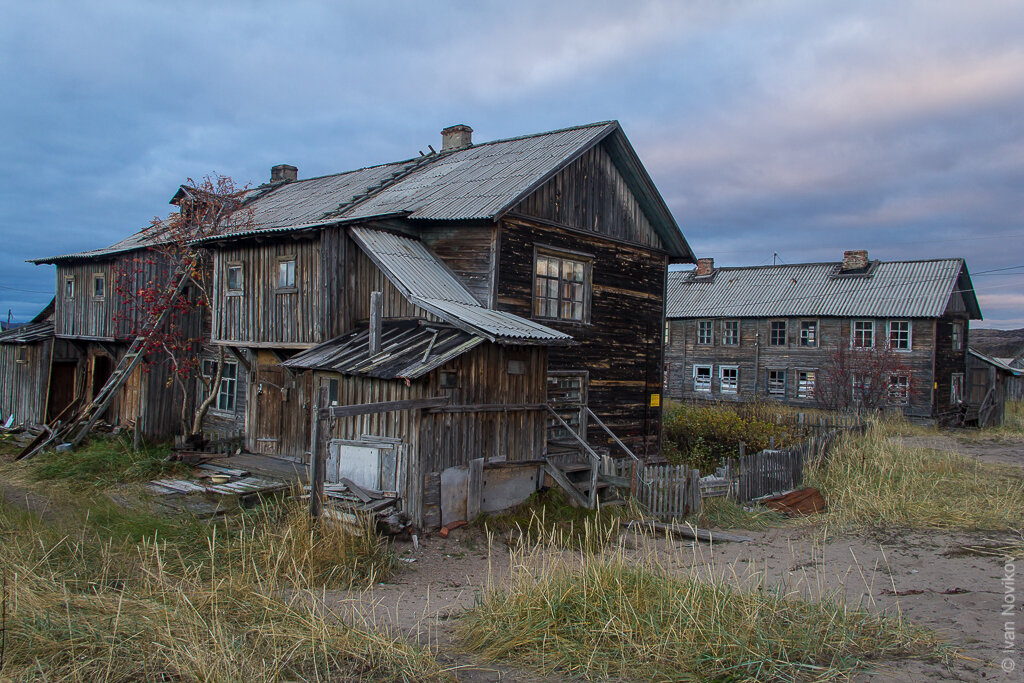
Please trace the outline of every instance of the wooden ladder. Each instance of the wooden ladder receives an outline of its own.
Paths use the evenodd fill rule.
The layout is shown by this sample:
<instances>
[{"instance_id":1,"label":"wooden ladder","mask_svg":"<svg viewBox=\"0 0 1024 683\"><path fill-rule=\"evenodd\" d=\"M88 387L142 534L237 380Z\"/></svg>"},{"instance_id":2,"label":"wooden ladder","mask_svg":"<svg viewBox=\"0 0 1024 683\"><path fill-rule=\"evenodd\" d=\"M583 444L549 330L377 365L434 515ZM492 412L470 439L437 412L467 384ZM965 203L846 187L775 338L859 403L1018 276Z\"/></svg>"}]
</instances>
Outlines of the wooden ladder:
<instances>
[{"instance_id":1,"label":"wooden ladder","mask_svg":"<svg viewBox=\"0 0 1024 683\"><path fill-rule=\"evenodd\" d=\"M101 389L82 410L75 419L62 429L59 435L61 439L73 434L70 443L73 448L78 446L107 409L114 398L142 359L144 347L153 335L158 331L165 321L171 308L171 303L183 290L195 265L195 260L178 265L171 279L175 284L166 300L167 304L157 313L151 315L145 326L135 338L127 351Z\"/></svg>"}]
</instances>

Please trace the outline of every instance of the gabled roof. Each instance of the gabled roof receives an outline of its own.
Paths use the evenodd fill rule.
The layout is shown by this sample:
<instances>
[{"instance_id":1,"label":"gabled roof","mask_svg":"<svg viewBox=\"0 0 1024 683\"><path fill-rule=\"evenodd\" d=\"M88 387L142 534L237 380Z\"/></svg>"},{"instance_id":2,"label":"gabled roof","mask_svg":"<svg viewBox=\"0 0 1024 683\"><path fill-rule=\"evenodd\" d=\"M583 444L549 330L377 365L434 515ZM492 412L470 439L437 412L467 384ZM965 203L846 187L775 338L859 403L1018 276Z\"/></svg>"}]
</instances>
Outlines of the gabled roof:
<instances>
[{"instance_id":1,"label":"gabled roof","mask_svg":"<svg viewBox=\"0 0 1024 683\"><path fill-rule=\"evenodd\" d=\"M970 346L968 349L969 354L1001 370L1014 376L1024 376L1024 369L1020 369L1012 367L1003 359L996 358L983 353Z\"/></svg>"},{"instance_id":2,"label":"gabled roof","mask_svg":"<svg viewBox=\"0 0 1024 683\"><path fill-rule=\"evenodd\" d=\"M247 221L236 230L229 230L219 238L306 229L337 223L392 216L428 221L496 220L589 149L603 142L671 255L692 259L692 253L666 204L616 121L609 121L473 145L459 149L333 175L259 187L246 205Z\"/></svg>"},{"instance_id":3,"label":"gabled roof","mask_svg":"<svg viewBox=\"0 0 1024 683\"><path fill-rule=\"evenodd\" d=\"M571 336L511 313L489 309L480 305L447 266L419 240L383 231L361 227L353 227L352 235L369 257L398 289L414 304L469 333L479 335L493 341L520 343L567 344L572 342Z\"/></svg>"},{"instance_id":4,"label":"gabled roof","mask_svg":"<svg viewBox=\"0 0 1024 683\"><path fill-rule=\"evenodd\" d=\"M121 254L157 245L163 242L161 232L150 226L108 247L62 255L27 260L35 264L52 264L82 260L105 259Z\"/></svg>"},{"instance_id":5,"label":"gabled roof","mask_svg":"<svg viewBox=\"0 0 1024 683\"><path fill-rule=\"evenodd\" d=\"M369 328L364 324L347 334L303 351L282 364L288 368L322 370L387 379L415 379L450 361L484 342L484 338L451 327L419 321L388 321L382 323L381 348L379 353L371 355L369 351Z\"/></svg>"},{"instance_id":6,"label":"gabled roof","mask_svg":"<svg viewBox=\"0 0 1024 683\"><path fill-rule=\"evenodd\" d=\"M961 294L970 319L981 319L981 312L963 259L939 259L935 260L874 262L865 275L841 275L838 262L768 266L715 268L710 276L697 277L694 270L669 272L666 307L668 318L737 317L908 317L935 318L944 315L954 294Z\"/></svg>"}]
</instances>

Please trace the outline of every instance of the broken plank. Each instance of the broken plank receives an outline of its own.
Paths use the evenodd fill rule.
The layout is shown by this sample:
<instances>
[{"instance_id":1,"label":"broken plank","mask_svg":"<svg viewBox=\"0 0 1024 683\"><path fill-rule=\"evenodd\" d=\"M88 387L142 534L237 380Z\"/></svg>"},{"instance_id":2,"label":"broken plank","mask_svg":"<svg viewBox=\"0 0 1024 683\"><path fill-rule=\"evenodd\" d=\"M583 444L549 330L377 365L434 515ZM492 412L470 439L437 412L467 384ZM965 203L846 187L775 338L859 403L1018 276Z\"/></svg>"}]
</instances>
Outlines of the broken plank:
<instances>
[{"instance_id":1,"label":"broken plank","mask_svg":"<svg viewBox=\"0 0 1024 683\"><path fill-rule=\"evenodd\" d=\"M357 510L363 512L376 512L395 505L397 501L396 499L382 498L365 504L358 507Z\"/></svg>"},{"instance_id":2,"label":"broken plank","mask_svg":"<svg viewBox=\"0 0 1024 683\"><path fill-rule=\"evenodd\" d=\"M380 497L379 495L373 495L350 480L346 478L341 478L340 481L357 497L364 503L368 503L371 501Z\"/></svg>"},{"instance_id":3,"label":"broken plank","mask_svg":"<svg viewBox=\"0 0 1024 683\"><path fill-rule=\"evenodd\" d=\"M208 463L203 463L196 466L200 469L206 470L235 477L243 477L249 474L249 471L225 467Z\"/></svg>"},{"instance_id":4,"label":"broken plank","mask_svg":"<svg viewBox=\"0 0 1024 683\"><path fill-rule=\"evenodd\" d=\"M745 542L751 542L753 538L717 531L713 532L699 529L690 525L660 523L652 520L641 520L624 523L627 528L633 529L643 527L651 528L657 531L668 532L681 537L711 542L716 541Z\"/></svg>"}]
</instances>

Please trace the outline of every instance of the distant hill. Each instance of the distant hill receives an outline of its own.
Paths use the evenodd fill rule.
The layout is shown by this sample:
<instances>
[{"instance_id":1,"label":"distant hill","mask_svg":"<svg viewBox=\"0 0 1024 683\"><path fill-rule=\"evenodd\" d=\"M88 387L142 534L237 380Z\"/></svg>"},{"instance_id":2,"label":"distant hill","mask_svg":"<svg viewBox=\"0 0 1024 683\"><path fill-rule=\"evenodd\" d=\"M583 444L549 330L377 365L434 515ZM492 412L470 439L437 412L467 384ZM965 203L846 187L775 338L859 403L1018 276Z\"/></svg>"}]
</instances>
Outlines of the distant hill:
<instances>
[{"instance_id":1,"label":"distant hill","mask_svg":"<svg viewBox=\"0 0 1024 683\"><path fill-rule=\"evenodd\" d=\"M994 357L1001 358L1019 357L1024 352L1024 328L1012 330L980 329L970 329L969 342L971 347L981 352Z\"/></svg>"}]
</instances>

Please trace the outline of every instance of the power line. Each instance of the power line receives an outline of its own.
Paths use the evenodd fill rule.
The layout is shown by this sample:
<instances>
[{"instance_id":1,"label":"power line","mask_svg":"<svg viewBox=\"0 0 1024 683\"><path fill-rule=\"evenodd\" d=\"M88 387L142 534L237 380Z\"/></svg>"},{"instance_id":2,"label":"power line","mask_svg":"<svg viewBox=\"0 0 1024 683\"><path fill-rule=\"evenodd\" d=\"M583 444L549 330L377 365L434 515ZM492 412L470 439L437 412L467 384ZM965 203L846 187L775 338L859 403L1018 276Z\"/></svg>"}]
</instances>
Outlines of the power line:
<instances>
[{"instance_id":1,"label":"power line","mask_svg":"<svg viewBox=\"0 0 1024 683\"><path fill-rule=\"evenodd\" d=\"M2 285L0 285L0 289L4 289L26 293L47 294L52 294L54 293L49 291L31 290L18 288Z\"/></svg>"}]
</instances>

